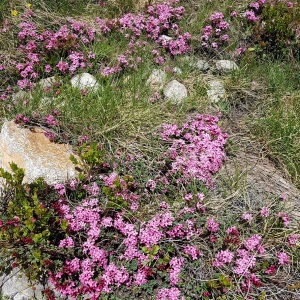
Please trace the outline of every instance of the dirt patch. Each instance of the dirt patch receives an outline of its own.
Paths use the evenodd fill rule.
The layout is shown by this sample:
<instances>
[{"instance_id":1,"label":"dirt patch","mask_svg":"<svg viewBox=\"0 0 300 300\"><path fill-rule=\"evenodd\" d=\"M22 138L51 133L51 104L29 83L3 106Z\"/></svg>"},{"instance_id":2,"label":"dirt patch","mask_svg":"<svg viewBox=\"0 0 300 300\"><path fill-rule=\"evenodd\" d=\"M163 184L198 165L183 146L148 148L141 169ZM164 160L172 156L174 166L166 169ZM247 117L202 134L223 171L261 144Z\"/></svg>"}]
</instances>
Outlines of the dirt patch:
<instances>
[{"instance_id":1,"label":"dirt patch","mask_svg":"<svg viewBox=\"0 0 300 300\"><path fill-rule=\"evenodd\" d=\"M267 204L273 198L282 195L287 195L286 207L296 219L300 221L300 190L283 176L283 173L270 162L267 158L243 152L239 152L236 157L228 159L220 171L217 178L215 187L213 190L213 194L215 197L224 196L222 187L226 186L232 192L227 195L227 200L232 199L236 204L240 206L240 209L260 207L264 204Z\"/></svg>"},{"instance_id":2,"label":"dirt patch","mask_svg":"<svg viewBox=\"0 0 300 300\"><path fill-rule=\"evenodd\" d=\"M230 114L225 117L221 126L229 135L230 139L228 146L229 155L226 161L216 177L215 185L212 191L212 206L217 209L234 209L243 211L260 207L266 205L276 197L283 195L287 195L286 207L297 220L300 221L300 191L289 179L286 173L275 162L270 160L268 151L256 139L252 134L250 129L247 125L250 115L255 113L260 102L256 92L251 91L239 96L241 100L230 108Z\"/></svg>"}]
</instances>

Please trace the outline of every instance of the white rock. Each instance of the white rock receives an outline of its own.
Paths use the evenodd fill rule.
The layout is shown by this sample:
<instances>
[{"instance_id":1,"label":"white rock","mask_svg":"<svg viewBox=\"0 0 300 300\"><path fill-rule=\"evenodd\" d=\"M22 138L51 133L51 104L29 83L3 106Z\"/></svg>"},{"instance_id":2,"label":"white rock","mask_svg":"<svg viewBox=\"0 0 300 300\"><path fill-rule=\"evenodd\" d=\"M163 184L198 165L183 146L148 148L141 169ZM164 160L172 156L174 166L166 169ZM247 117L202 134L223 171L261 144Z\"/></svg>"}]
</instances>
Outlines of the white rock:
<instances>
[{"instance_id":1,"label":"white rock","mask_svg":"<svg viewBox=\"0 0 300 300\"><path fill-rule=\"evenodd\" d=\"M178 104L182 102L182 100L186 98L188 94L186 87L182 84L176 80L173 80L169 82L164 89L164 96L168 99L174 104Z\"/></svg>"},{"instance_id":2,"label":"white rock","mask_svg":"<svg viewBox=\"0 0 300 300\"><path fill-rule=\"evenodd\" d=\"M210 68L209 67L208 63L204 60L198 59L200 60L191 60L189 64L189 66L199 70L202 71L206 71Z\"/></svg>"},{"instance_id":3,"label":"white rock","mask_svg":"<svg viewBox=\"0 0 300 300\"><path fill-rule=\"evenodd\" d=\"M201 71L205 71L209 69L209 64L204 60L198 59L200 60L196 60L195 63L195 67Z\"/></svg>"},{"instance_id":4,"label":"white rock","mask_svg":"<svg viewBox=\"0 0 300 300\"><path fill-rule=\"evenodd\" d=\"M60 144L52 143L44 134L44 130L38 127L35 127L30 130L19 126L12 121L5 121L2 127L0 135L0 167L9 172L11 171L9 163L12 162L16 163L18 167L23 168L25 172L24 182L32 182L39 177L43 177L48 184L52 184L64 182L77 176L76 166L71 162L69 158L72 153L72 147L66 144Z\"/></svg>"},{"instance_id":5,"label":"white rock","mask_svg":"<svg viewBox=\"0 0 300 300\"><path fill-rule=\"evenodd\" d=\"M210 89L206 91L209 98L212 103L216 103L217 102L225 97L225 89L223 85L220 81L216 80L213 80L208 82Z\"/></svg>"},{"instance_id":6,"label":"white rock","mask_svg":"<svg viewBox=\"0 0 300 300\"><path fill-rule=\"evenodd\" d=\"M50 88L52 88L54 85L56 81L55 77L53 76L51 77L45 78L40 80L38 84L43 90Z\"/></svg>"},{"instance_id":7,"label":"white rock","mask_svg":"<svg viewBox=\"0 0 300 300\"><path fill-rule=\"evenodd\" d=\"M97 82L96 78L92 75L88 73L84 73L74 76L71 80L71 86L77 88L81 90L88 89L95 91L99 89L100 87L98 83Z\"/></svg>"},{"instance_id":8,"label":"white rock","mask_svg":"<svg viewBox=\"0 0 300 300\"><path fill-rule=\"evenodd\" d=\"M181 75L182 74L182 70L178 67L174 67L173 70L175 73Z\"/></svg>"},{"instance_id":9,"label":"white rock","mask_svg":"<svg viewBox=\"0 0 300 300\"><path fill-rule=\"evenodd\" d=\"M168 41L173 40L173 38L166 35L161 35L160 38L164 41Z\"/></svg>"},{"instance_id":10,"label":"white rock","mask_svg":"<svg viewBox=\"0 0 300 300\"><path fill-rule=\"evenodd\" d=\"M32 98L31 94L29 94L29 93L22 90L21 90L16 93L12 94L12 99L15 103L16 102L27 99L28 100Z\"/></svg>"},{"instance_id":11,"label":"white rock","mask_svg":"<svg viewBox=\"0 0 300 300\"><path fill-rule=\"evenodd\" d=\"M209 69L209 65L207 61L206 60L198 59L194 57L190 56L185 56L183 59L189 66L195 69L197 69L201 71L207 71Z\"/></svg>"},{"instance_id":12,"label":"white rock","mask_svg":"<svg viewBox=\"0 0 300 300\"><path fill-rule=\"evenodd\" d=\"M151 88L157 90L162 89L165 83L166 79L166 73L163 71L158 69L154 69L150 75L146 82Z\"/></svg>"},{"instance_id":13,"label":"white rock","mask_svg":"<svg viewBox=\"0 0 300 300\"><path fill-rule=\"evenodd\" d=\"M39 284L34 285L35 290L32 289L31 285L25 276L21 273L19 269L15 268L9 275L2 275L0 278L1 292L3 297L7 297L9 299L20 300L43 299L42 294L43 286Z\"/></svg>"},{"instance_id":14,"label":"white rock","mask_svg":"<svg viewBox=\"0 0 300 300\"><path fill-rule=\"evenodd\" d=\"M234 61L226 60L220 60L216 62L216 66L217 70L225 72L229 72L234 70L238 70L239 68Z\"/></svg>"},{"instance_id":15,"label":"white rock","mask_svg":"<svg viewBox=\"0 0 300 300\"><path fill-rule=\"evenodd\" d=\"M55 98L51 97L53 98L47 97L43 97L42 99L41 97L40 103L40 107L43 107L49 105L49 104L54 102Z\"/></svg>"}]
</instances>

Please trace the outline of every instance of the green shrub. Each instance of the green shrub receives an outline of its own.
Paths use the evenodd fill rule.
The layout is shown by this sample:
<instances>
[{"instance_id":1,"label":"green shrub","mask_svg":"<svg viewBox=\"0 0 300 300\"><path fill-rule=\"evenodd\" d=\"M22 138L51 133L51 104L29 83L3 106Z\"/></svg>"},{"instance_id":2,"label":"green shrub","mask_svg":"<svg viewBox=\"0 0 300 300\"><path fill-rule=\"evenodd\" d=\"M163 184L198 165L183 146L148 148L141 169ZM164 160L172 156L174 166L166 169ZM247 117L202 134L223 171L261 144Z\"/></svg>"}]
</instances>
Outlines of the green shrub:
<instances>
[{"instance_id":1,"label":"green shrub","mask_svg":"<svg viewBox=\"0 0 300 300\"><path fill-rule=\"evenodd\" d=\"M261 10L259 17L259 21L255 23L252 30L252 34L254 41L259 47L260 51L270 53L276 57L279 57L291 53L295 54L295 52L299 51L299 39L297 42L297 35L299 35L300 17L300 8L296 5L289 7L285 1L275 0L277 1L268 2Z\"/></svg>"}]
</instances>

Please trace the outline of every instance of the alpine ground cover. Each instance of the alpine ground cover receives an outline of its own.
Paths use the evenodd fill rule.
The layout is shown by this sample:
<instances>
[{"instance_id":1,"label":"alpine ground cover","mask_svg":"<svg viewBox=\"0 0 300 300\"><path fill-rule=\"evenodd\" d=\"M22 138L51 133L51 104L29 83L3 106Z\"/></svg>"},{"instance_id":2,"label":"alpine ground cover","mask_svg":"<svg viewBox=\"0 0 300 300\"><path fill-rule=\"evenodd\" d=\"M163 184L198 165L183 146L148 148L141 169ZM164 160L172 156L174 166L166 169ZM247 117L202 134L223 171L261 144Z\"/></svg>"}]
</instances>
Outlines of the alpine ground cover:
<instances>
[{"instance_id":1,"label":"alpine ground cover","mask_svg":"<svg viewBox=\"0 0 300 300\"><path fill-rule=\"evenodd\" d=\"M101 299L266 299L270 297L285 299L296 297L299 290L299 230L288 209L284 194L253 207L228 205L229 210L217 210L208 192L214 185L214 177L224 162L230 139L221 126L231 106L243 100L230 98L218 104L212 111L222 111L224 116L205 114L209 109L201 77L181 58L186 54L206 57L211 60L217 58L235 58L240 64L240 70L225 78L229 90L245 87L255 80L264 87L255 103L254 120L248 119L249 129L254 124L255 132L269 152L287 171L297 183L299 149L298 76L292 69L299 70L297 21L299 10L297 3L282 1L263 1L235 4L228 1L205 1L201 4L190 1L173 1L145 6L138 10L129 0L122 5L115 1L86 2L31 3L11 2L3 10L1 40L1 107L4 117L13 118L21 126L42 125L51 141L71 143L85 163L78 179L48 187L42 179L30 184L22 183L23 171L12 163L13 176L1 169L1 176L7 179L7 187L1 199L1 214L2 270L6 272L20 266L30 279L53 284L43 292L46 299L55 299L54 292L60 292L61 297ZM162 101L162 94L152 91L144 82L153 68L164 68L169 78L180 78L188 85L190 94L186 102L178 106ZM76 90L70 86L69 77L84 71L94 73L101 87L98 91ZM55 75L57 82L52 88L44 90L38 85L39 79ZM26 92L20 100L12 97L18 89ZM285 19L274 12L274 6L290 17ZM183 74L175 74L173 67L180 65ZM274 25L268 18L279 20Z\"/></svg>"}]
</instances>

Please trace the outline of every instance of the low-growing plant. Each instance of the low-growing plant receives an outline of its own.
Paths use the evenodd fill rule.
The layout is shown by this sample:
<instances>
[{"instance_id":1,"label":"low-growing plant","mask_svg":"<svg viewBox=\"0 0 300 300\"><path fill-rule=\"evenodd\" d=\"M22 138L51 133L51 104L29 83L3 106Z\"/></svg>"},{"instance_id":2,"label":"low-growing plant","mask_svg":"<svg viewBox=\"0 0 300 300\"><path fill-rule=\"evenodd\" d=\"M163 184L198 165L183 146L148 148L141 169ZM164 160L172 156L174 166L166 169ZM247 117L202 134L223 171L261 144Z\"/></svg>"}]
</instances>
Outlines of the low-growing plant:
<instances>
[{"instance_id":1,"label":"low-growing plant","mask_svg":"<svg viewBox=\"0 0 300 300\"><path fill-rule=\"evenodd\" d=\"M14 268L20 268L30 280L50 284L44 291L45 298L55 300L57 293L61 298L82 299L155 299L159 300L208 299L264 299L275 297L285 299L299 294L299 220L293 219L286 205L286 196L268 198L254 208L226 201L227 209L221 208L208 195L209 189L214 189L214 176L220 169L225 159L225 146L229 136L220 129L220 116L199 115L200 108L195 104L190 110L185 103L176 107L161 101L164 94L156 91L148 101L150 89L142 84L152 69L167 62L173 65L164 67L169 77L181 78L187 84L195 74L175 73L176 56L195 50L214 58L246 53L253 58L243 60L243 71L235 73L236 78L251 72L252 80L256 80L255 69L269 84L268 93L273 93L277 98L260 121L256 123L254 132L264 136L267 149L287 157L285 162L294 172L288 171L297 179L298 166L297 121L297 73L290 75L293 80L280 78L284 72L264 65L267 59L256 61L256 54L273 52L277 56L287 53L297 45L298 6L293 2L260 0L250 3L232 3L228 1L213 1L199 2L174 0L167 3L149 1L138 11L132 12L135 1L78 1L77 6L71 1L53 1L46 4L42 1L23 2L11 1L4 14L0 10L1 32L0 50L11 50L12 55L0 54L0 86L1 107L11 116L15 115L15 122L23 127L41 126L51 142L73 144L75 153L70 158L79 173L77 178L50 186L40 178L31 183L23 183L24 171L11 162L11 174L0 167L0 177L5 181L4 189L0 191L0 270L8 273ZM90 71L96 75L100 88L96 91L80 90L63 83L68 77L84 71ZM202 22L189 29L186 8L193 4L191 18L200 11L206 15L196 17ZM58 83L42 91L42 84L37 84L42 77L54 76ZM187 112L194 114L183 122L167 121ZM17 82L20 89L29 90L20 101L15 96ZM240 174L233 179L232 187L238 191ZM289 99L289 114L284 105L284 99ZM129 132L131 137L124 142L121 136ZM189 32L195 33L193 50ZM238 44L237 53L229 52ZM286 97L286 88L291 94L292 99ZM201 96L206 94L206 88L201 88ZM231 109L227 103L216 104ZM110 140L109 131L116 133ZM78 20L83 13L85 21ZM188 32L183 30L185 21ZM48 9L56 15L47 14Z\"/></svg>"},{"instance_id":2,"label":"low-growing plant","mask_svg":"<svg viewBox=\"0 0 300 300\"><path fill-rule=\"evenodd\" d=\"M278 1L266 1L263 6L257 9L256 13L258 20L253 26L252 33L253 42L258 46L260 50L276 57L280 57L290 53L294 56L300 55L297 52L299 47L300 9L297 3L286 1L276 0Z\"/></svg>"},{"instance_id":3,"label":"low-growing plant","mask_svg":"<svg viewBox=\"0 0 300 300\"><path fill-rule=\"evenodd\" d=\"M105 299L106 295L128 295L128 299L139 297L145 299L181 299L231 297L235 295L242 298L263 293L276 279L276 273L286 274L288 267L295 273L299 259L299 233L287 227L292 220L284 209L283 200L278 199L269 205L250 212L246 211L242 214L232 212L229 217L222 213L216 218L206 202L201 185L196 185L197 180L211 187L212 181L211 175L218 170L223 158L223 148L226 137L217 125L218 117L199 115L180 126L173 124L164 125L161 132L162 140L171 144L156 162L159 176L138 182L135 178L134 165L137 158L133 157L126 163L120 155L115 156L113 169L103 161L103 149L89 143L87 136L81 139L77 152L83 161L90 166L87 174L83 170L79 178L66 183L49 186L40 179L30 184L22 183L24 171L11 164L13 175L1 169L1 176L5 178L8 188L2 198L1 224L2 254L6 257L5 270L20 266L31 280L38 280L51 283L55 290L45 289L44 294L49 299L55 299L53 292L59 292L62 297L76 298L84 296L94 299ZM202 157L199 164L194 161L194 173L189 173L184 164L193 163L184 159L189 152L191 158ZM289 278L283 290L288 293L287 285L296 286L296 279ZM194 274L189 280L190 289L184 284L187 274ZM200 265L204 265L208 272L198 274ZM158 182L163 182L173 193L168 193ZM152 202L152 210L144 213ZM194 148L201 152L193 155ZM166 173L163 181L161 171ZM162 197L162 193L167 193L168 197ZM146 167L144 176L149 174ZM160 166L167 166L164 171Z\"/></svg>"}]
</instances>

